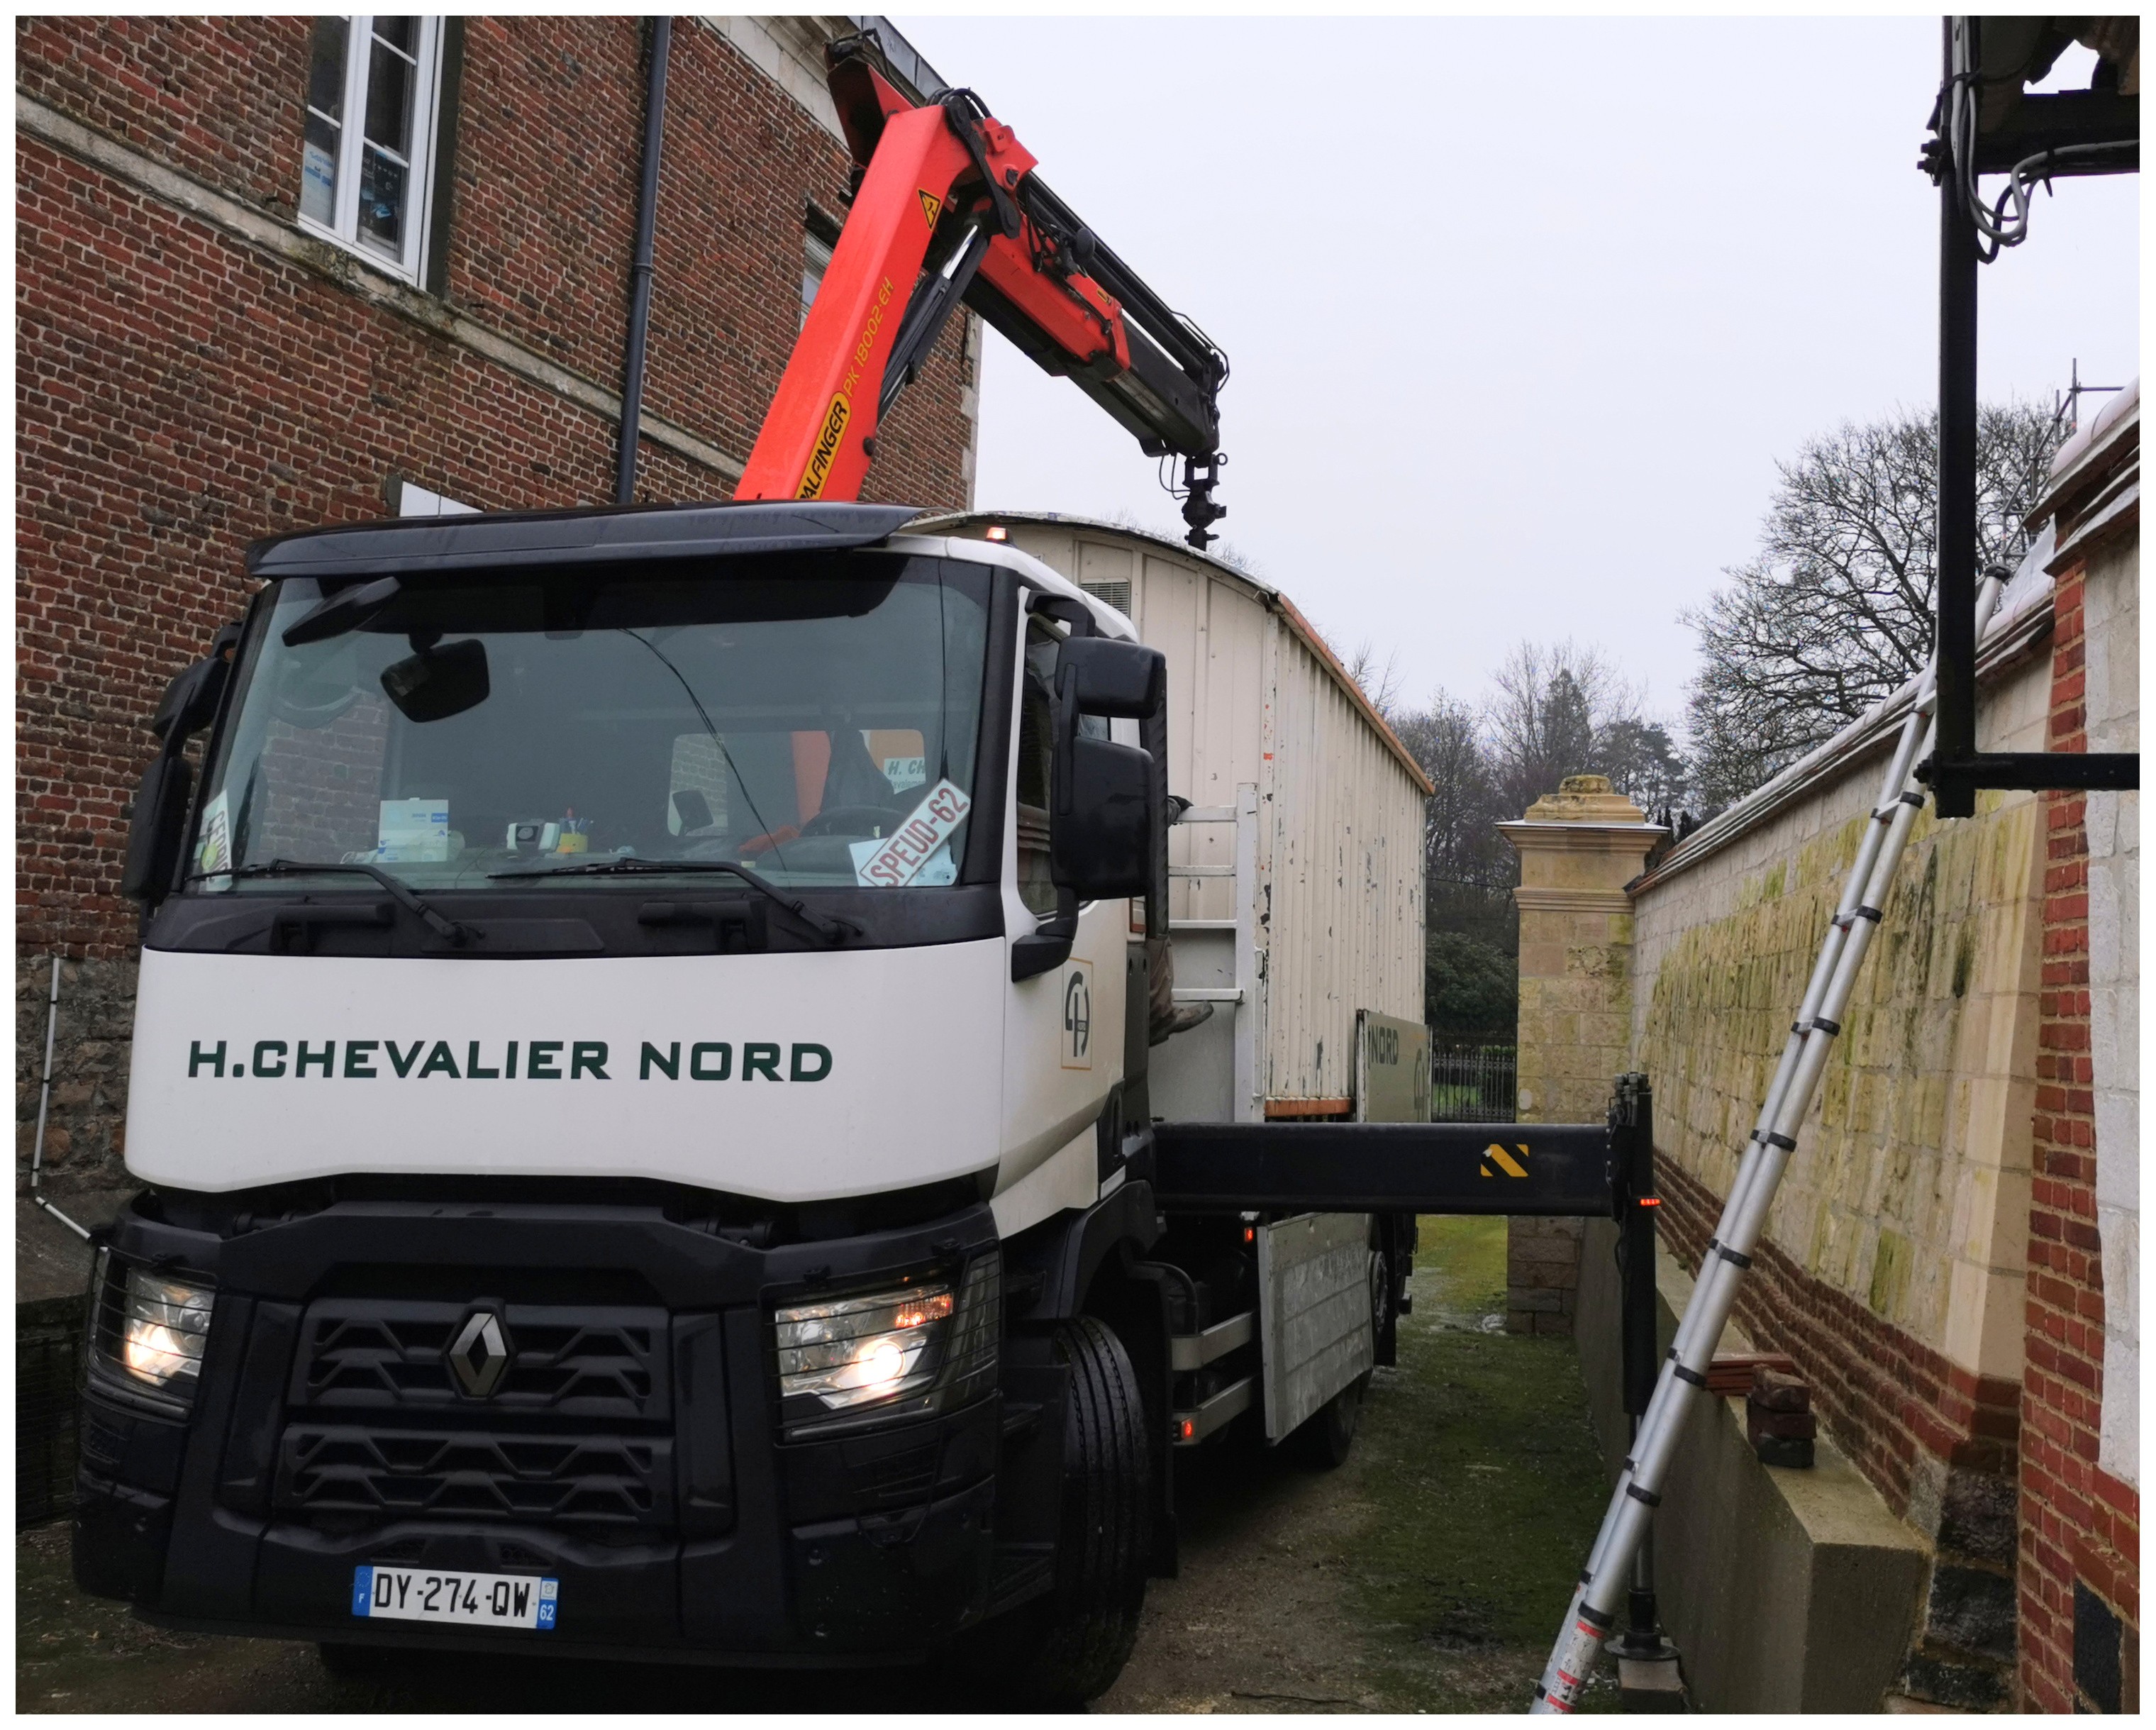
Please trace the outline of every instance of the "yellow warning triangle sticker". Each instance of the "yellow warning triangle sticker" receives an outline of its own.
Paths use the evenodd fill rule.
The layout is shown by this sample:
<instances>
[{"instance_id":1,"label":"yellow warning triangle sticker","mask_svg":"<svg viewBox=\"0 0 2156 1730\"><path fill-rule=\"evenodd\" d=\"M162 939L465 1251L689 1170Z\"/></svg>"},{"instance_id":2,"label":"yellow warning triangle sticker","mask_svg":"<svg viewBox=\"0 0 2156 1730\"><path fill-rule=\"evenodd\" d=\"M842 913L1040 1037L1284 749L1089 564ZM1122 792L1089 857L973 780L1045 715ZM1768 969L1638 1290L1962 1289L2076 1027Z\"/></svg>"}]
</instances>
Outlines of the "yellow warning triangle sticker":
<instances>
[{"instance_id":1,"label":"yellow warning triangle sticker","mask_svg":"<svg viewBox=\"0 0 2156 1730\"><path fill-rule=\"evenodd\" d=\"M942 201L924 189L918 190L917 195L932 231L938 221L942 206Z\"/></svg>"}]
</instances>

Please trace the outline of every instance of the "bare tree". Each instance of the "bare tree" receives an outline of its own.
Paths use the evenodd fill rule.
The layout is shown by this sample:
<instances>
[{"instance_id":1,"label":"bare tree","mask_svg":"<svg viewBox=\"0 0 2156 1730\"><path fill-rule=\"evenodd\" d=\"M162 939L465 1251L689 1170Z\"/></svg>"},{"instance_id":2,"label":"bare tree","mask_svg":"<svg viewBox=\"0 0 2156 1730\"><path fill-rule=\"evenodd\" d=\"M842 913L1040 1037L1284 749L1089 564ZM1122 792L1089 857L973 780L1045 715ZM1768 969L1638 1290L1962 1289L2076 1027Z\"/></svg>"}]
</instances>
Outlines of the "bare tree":
<instances>
[{"instance_id":1,"label":"bare tree","mask_svg":"<svg viewBox=\"0 0 2156 1730\"><path fill-rule=\"evenodd\" d=\"M1379 665L1377 662L1373 644L1365 639L1343 663L1346 670L1382 718L1391 723L1399 706L1399 685L1397 649Z\"/></svg>"},{"instance_id":2,"label":"bare tree","mask_svg":"<svg viewBox=\"0 0 2156 1730\"><path fill-rule=\"evenodd\" d=\"M1607 723L1596 737L1594 760L1596 772L1609 776L1615 790L1628 796L1640 809L1650 813L1683 804L1691 793L1691 770L1665 725L1635 717L1622 717Z\"/></svg>"},{"instance_id":3,"label":"bare tree","mask_svg":"<svg viewBox=\"0 0 2156 1730\"><path fill-rule=\"evenodd\" d=\"M1425 708L1392 715L1394 731L1435 785L1425 808L1425 1014L1435 1033L1450 1038L1496 1036L1512 1025L1516 1015L1517 915L1511 891L1517 875L1517 860L1496 831L1496 824L1512 814L1497 785L1480 716L1474 707L1440 690Z\"/></svg>"},{"instance_id":4,"label":"bare tree","mask_svg":"<svg viewBox=\"0 0 2156 1730\"><path fill-rule=\"evenodd\" d=\"M1622 729L1641 721L1641 695L1599 651L1566 641L1554 644L1519 644L1497 670L1484 713L1496 783L1513 817L1543 794L1554 792L1567 775L1606 772L1599 760Z\"/></svg>"},{"instance_id":5,"label":"bare tree","mask_svg":"<svg viewBox=\"0 0 2156 1730\"><path fill-rule=\"evenodd\" d=\"M1410 710L1391 704L1389 673L1373 678L1374 652L1365 644L1347 665L1358 680L1388 693L1375 698L1396 733L1435 784L1425 812L1426 1014L1435 1034L1452 1038L1491 1038L1512 1026L1516 1009L1517 858L1496 830L1571 773L1603 773L1641 803L1669 803L1682 795L1686 767L1665 727L1641 715L1641 693L1597 652L1568 642L1550 645L1522 643L1498 670L1489 699L1478 706L1438 691L1425 707Z\"/></svg>"},{"instance_id":6,"label":"bare tree","mask_svg":"<svg viewBox=\"0 0 2156 1730\"><path fill-rule=\"evenodd\" d=\"M1780 471L1757 555L1724 572L1728 582L1684 620L1699 634L1702 664L1687 705L1696 776L1706 800L1717 806L1743 795L1865 712L1922 666L1931 656L1935 583L1936 415L1904 412L1881 422L1843 427L1808 444ZM1978 429L1979 564L2018 562L2026 548L2023 524L2057 442L2051 414L2031 404L2015 403L1984 408Z\"/></svg>"},{"instance_id":7,"label":"bare tree","mask_svg":"<svg viewBox=\"0 0 2156 1730\"><path fill-rule=\"evenodd\" d=\"M1494 826L1510 814L1504 809L1475 710L1440 690L1426 710L1396 714L1391 720L1395 732L1436 788L1426 803L1424 846L1426 868L1432 883L1485 891L1507 891L1512 880L1512 856Z\"/></svg>"}]
</instances>

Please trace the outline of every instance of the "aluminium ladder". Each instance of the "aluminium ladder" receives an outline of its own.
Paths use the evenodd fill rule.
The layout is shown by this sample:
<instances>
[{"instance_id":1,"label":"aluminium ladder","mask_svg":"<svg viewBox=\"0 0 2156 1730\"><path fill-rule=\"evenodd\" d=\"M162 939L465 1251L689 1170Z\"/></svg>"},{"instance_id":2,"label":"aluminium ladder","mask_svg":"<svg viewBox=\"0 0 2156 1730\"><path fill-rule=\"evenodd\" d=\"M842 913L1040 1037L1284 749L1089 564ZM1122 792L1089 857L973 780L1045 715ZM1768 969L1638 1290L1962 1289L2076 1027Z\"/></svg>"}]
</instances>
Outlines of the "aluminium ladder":
<instances>
[{"instance_id":1,"label":"aluminium ladder","mask_svg":"<svg viewBox=\"0 0 2156 1730\"><path fill-rule=\"evenodd\" d=\"M1260 983L1263 971L1258 940L1257 836L1260 800L1255 783L1238 783L1234 806L1186 807L1176 819L1177 825L1234 824L1234 860L1232 865L1169 865L1171 880L1233 879L1235 910L1229 921L1172 918L1169 933L1232 932L1234 960L1230 983L1213 986L1178 986L1173 993L1175 1004L1209 1003L1233 1017L1232 1122L1263 1122L1265 1116L1261 1069L1264 1005Z\"/></svg>"}]
</instances>

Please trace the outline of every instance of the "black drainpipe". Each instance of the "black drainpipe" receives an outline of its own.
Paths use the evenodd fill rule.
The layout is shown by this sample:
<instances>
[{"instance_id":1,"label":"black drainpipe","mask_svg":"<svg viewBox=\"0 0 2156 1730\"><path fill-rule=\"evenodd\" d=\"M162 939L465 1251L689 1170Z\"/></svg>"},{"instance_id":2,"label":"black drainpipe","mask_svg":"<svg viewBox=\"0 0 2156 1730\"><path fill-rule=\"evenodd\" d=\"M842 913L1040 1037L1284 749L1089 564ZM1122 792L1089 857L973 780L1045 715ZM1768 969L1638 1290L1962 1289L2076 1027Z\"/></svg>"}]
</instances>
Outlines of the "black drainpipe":
<instances>
[{"instance_id":1,"label":"black drainpipe","mask_svg":"<svg viewBox=\"0 0 2156 1730\"><path fill-rule=\"evenodd\" d=\"M654 19L649 62L641 186L632 278L632 301L627 340L615 500L619 505L634 502L647 337L654 271L653 254L671 18L661 16Z\"/></svg>"}]
</instances>

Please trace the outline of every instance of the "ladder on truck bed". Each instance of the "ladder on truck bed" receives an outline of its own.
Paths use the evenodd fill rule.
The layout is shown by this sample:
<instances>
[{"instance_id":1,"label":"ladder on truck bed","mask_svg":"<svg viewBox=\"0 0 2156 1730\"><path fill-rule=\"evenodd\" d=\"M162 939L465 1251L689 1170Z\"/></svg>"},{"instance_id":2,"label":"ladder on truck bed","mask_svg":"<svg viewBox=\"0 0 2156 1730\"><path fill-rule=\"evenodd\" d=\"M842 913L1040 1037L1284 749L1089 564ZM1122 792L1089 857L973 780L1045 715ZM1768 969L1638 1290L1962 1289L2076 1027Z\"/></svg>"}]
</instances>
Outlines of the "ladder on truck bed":
<instances>
[{"instance_id":1,"label":"ladder on truck bed","mask_svg":"<svg viewBox=\"0 0 2156 1730\"><path fill-rule=\"evenodd\" d=\"M1176 824L1233 824L1233 864L1169 865L1170 880L1232 880L1234 912L1229 919L1171 918L1169 929L1175 947L1178 983L1173 994L1175 1004L1213 1004L1215 1019L1227 1018L1233 1054L1229 1122L1261 1122L1265 1117L1263 1070L1264 998L1260 984L1264 971L1258 942L1257 836L1259 800L1256 783L1239 783L1234 805L1185 808ZM1204 1038L1203 1026L1180 1038Z\"/></svg>"}]
</instances>

